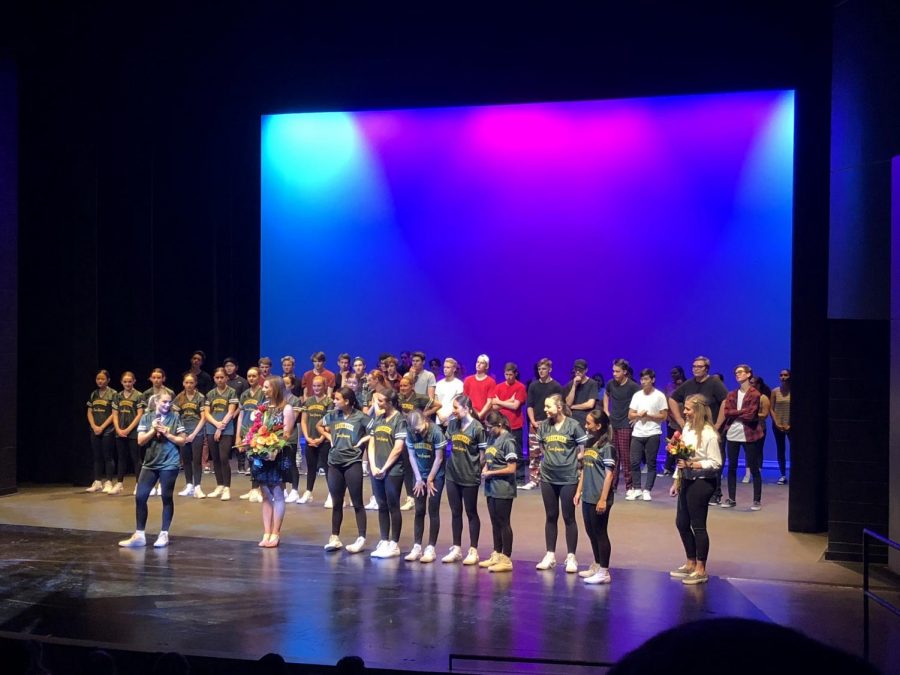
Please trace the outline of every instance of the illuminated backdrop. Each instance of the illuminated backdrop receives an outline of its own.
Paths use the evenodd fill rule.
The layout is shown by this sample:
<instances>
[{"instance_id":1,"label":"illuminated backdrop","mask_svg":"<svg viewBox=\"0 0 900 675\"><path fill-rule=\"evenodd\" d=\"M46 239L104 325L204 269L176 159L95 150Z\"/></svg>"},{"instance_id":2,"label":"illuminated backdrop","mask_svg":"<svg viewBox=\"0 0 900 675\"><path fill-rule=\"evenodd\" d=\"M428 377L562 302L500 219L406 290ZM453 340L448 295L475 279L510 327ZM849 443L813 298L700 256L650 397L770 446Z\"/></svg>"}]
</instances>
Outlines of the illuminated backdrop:
<instances>
[{"instance_id":1,"label":"illuminated backdrop","mask_svg":"<svg viewBox=\"0 0 900 675\"><path fill-rule=\"evenodd\" d=\"M364 355L371 363L379 352L421 348L429 357L453 355L473 371L476 354L487 353L498 378L504 361L517 361L526 380L537 357L552 357L556 379L567 380L573 358L584 357L608 378L613 357L629 358L636 370L649 366L657 370L662 385L672 364L688 367L695 354L708 355L731 389L733 365L747 361L773 385L780 368L789 365L794 96L789 90L598 101L349 112L325 112L271 115L262 117L261 234L261 347L273 359L294 353L301 371L313 350L325 350L331 368L338 351Z\"/></svg>"}]
</instances>

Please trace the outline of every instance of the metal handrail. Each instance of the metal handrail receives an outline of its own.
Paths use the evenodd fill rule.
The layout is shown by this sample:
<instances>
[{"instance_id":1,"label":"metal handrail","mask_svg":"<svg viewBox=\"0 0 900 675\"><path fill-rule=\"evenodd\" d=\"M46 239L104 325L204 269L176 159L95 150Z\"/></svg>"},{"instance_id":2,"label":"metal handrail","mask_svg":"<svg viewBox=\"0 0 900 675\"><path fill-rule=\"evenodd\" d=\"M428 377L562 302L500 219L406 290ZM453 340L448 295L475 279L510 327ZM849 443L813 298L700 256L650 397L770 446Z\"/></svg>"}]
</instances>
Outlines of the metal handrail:
<instances>
[{"instance_id":1,"label":"metal handrail","mask_svg":"<svg viewBox=\"0 0 900 675\"><path fill-rule=\"evenodd\" d=\"M863 532L863 599L864 623L863 627L864 639L864 659L869 662L870 646L869 605L869 599L873 600L896 616L900 617L900 609L889 602L870 591L869 584L869 538L874 539L896 550L900 550L900 544L864 527Z\"/></svg>"},{"instance_id":2,"label":"metal handrail","mask_svg":"<svg viewBox=\"0 0 900 675\"><path fill-rule=\"evenodd\" d=\"M482 655L459 654L449 654L448 670L453 673L453 664L454 660L472 661L479 661L499 663L525 663L532 664L572 666L590 668L598 667L611 668L616 664L609 662L589 661L558 659L531 657L496 656Z\"/></svg>"}]
</instances>

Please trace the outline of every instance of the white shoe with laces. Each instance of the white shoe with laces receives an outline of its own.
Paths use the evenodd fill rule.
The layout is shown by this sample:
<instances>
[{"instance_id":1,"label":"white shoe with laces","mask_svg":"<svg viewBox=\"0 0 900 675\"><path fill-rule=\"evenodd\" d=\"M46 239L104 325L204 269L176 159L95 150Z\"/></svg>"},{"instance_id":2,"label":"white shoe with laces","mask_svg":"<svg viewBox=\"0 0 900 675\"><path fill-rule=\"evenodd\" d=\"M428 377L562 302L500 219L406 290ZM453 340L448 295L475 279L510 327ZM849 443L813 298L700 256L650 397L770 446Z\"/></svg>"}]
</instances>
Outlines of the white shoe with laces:
<instances>
[{"instance_id":1,"label":"white shoe with laces","mask_svg":"<svg viewBox=\"0 0 900 675\"><path fill-rule=\"evenodd\" d=\"M412 562L419 560L422 556L422 546L419 544L414 544L414 545L410 552L403 558L407 561Z\"/></svg>"},{"instance_id":2,"label":"white shoe with laces","mask_svg":"<svg viewBox=\"0 0 900 675\"><path fill-rule=\"evenodd\" d=\"M599 563L592 563L590 567L586 570L578 572L579 577L584 578L588 578L595 575L600 569Z\"/></svg>"},{"instance_id":3,"label":"white shoe with laces","mask_svg":"<svg viewBox=\"0 0 900 675\"><path fill-rule=\"evenodd\" d=\"M554 552L547 552L544 557L536 566L536 570L547 570L555 567L557 563Z\"/></svg>"},{"instance_id":4,"label":"white shoe with laces","mask_svg":"<svg viewBox=\"0 0 900 675\"><path fill-rule=\"evenodd\" d=\"M565 569L566 572L572 574L576 573L578 570L578 565L575 554L568 554L566 558Z\"/></svg>"},{"instance_id":5,"label":"white shoe with laces","mask_svg":"<svg viewBox=\"0 0 900 675\"><path fill-rule=\"evenodd\" d=\"M262 503L263 499L261 491L259 488L251 489L251 494L249 498L249 502L254 503Z\"/></svg>"},{"instance_id":6,"label":"white shoe with laces","mask_svg":"<svg viewBox=\"0 0 900 675\"><path fill-rule=\"evenodd\" d=\"M625 501L632 501L636 500L639 495L640 497L641 491L633 489L630 489L626 491Z\"/></svg>"},{"instance_id":7,"label":"white shoe with laces","mask_svg":"<svg viewBox=\"0 0 900 675\"><path fill-rule=\"evenodd\" d=\"M111 495L117 495L122 493L124 488L123 484L121 482L117 482L113 487L108 494Z\"/></svg>"},{"instance_id":8,"label":"white shoe with laces","mask_svg":"<svg viewBox=\"0 0 900 675\"><path fill-rule=\"evenodd\" d=\"M304 504L311 503L313 499L313 496L311 492L307 490L303 494L297 501L298 504Z\"/></svg>"},{"instance_id":9,"label":"white shoe with laces","mask_svg":"<svg viewBox=\"0 0 900 675\"><path fill-rule=\"evenodd\" d=\"M436 552L433 546L429 545L424 549L424 551L418 561L425 564L434 562L436 558Z\"/></svg>"},{"instance_id":10,"label":"white shoe with laces","mask_svg":"<svg viewBox=\"0 0 900 675\"><path fill-rule=\"evenodd\" d=\"M178 496L189 497L193 496L194 486L190 483L188 483L183 490L178 493Z\"/></svg>"},{"instance_id":11,"label":"white shoe with laces","mask_svg":"<svg viewBox=\"0 0 900 675\"><path fill-rule=\"evenodd\" d=\"M415 505L415 501L413 497L407 495L405 502L401 505L400 510L403 511L408 511L413 509Z\"/></svg>"},{"instance_id":12,"label":"white shoe with laces","mask_svg":"<svg viewBox=\"0 0 900 675\"><path fill-rule=\"evenodd\" d=\"M338 536L332 534L329 538L328 543L324 547L324 551L336 551L342 548L343 545Z\"/></svg>"},{"instance_id":13,"label":"white shoe with laces","mask_svg":"<svg viewBox=\"0 0 900 675\"><path fill-rule=\"evenodd\" d=\"M167 531L161 531L153 545L155 549L156 548L163 548L169 546L169 539Z\"/></svg>"},{"instance_id":14,"label":"white shoe with laces","mask_svg":"<svg viewBox=\"0 0 900 675\"><path fill-rule=\"evenodd\" d=\"M103 488L102 482L98 480L94 480L91 486L86 489L85 492L92 493L101 492Z\"/></svg>"},{"instance_id":15,"label":"white shoe with laces","mask_svg":"<svg viewBox=\"0 0 900 675\"><path fill-rule=\"evenodd\" d=\"M538 487L538 482L532 480L522 485L520 489L525 490L532 490Z\"/></svg>"},{"instance_id":16,"label":"white shoe with laces","mask_svg":"<svg viewBox=\"0 0 900 675\"><path fill-rule=\"evenodd\" d=\"M643 490L642 496L642 500L645 501L652 501L652 497L650 491L648 490Z\"/></svg>"},{"instance_id":17,"label":"white shoe with laces","mask_svg":"<svg viewBox=\"0 0 900 675\"><path fill-rule=\"evenodd\" d=\"M200 486L196 486L193 490L193 497L196 499L205 499L207 495L203 491Z\"/></svg>"},{"instance_id":18,"label":"white shoe with laces","mask_svg":"<svg viewBox=\"0 0 900 675\"><path fill-rule=\"evenodd\" d=\"M251 490L250 490L244 494L240 495L239 498L241 500L249 500L252 496L254 491L251 487Z\"/></svg>"},{"instance_id":19,"label":"white shoe with laces","mask_svg":"<svg viewBox=\"0 0 900 675\"><path fill-rule=\"evenodd\" d=\"M213 499L221 497L224 490L224 487L220 485L217 485L213 492L209 493L208 497Z\"/></svg>"},{"instance_id":20,"label":"white shoe with laces","mask_svg":"<svg viewBox=\"0 0 900 675\"><path fill-rule=\"evenodd\" d=\"M223 487L222 493L220 499L222 501L227 501L231 500L231 496L230 489L229 487L225 487L224 489Z\"/></svg>"},{"instance_id":21,"label":"white shoe with laces","mask_svg":"<svg viewBox=\"0 0 900 675\"><path fill-rule=\"evenodd\" d=\"M296 503L299 501L300 497L299 493L295 490L292 489L285 497L285 503Z\"/></svg>"},{"instance_id":22,"label":"white shoe with laces","mask_svg":"<svg viewBox=\"0 0 900 675\"><path fill-rule=\"evenodd\" d=\"M611 577L608 570L609 569L599 568L596 574L586 578L583 581L587 584L593 585L610 584L611 582Z\"/></svg>"},{"instance_id":23,"label":"white shoe with laces","mask_svg":"<svg viewBox=\"0 0 900 675\"><path fill-rule=\"evenodd\" d=\"M146 546L146 539L144 531L135 531L129 538L118 542L118 546L126 548L137 548Z\"/></svg>"},{"instance_id":24,"label":"white shoe with laces","mask_svg":"<svg viewBox=\"0 0 900 675\"><path fill-rule=\"evenodd\" d=\"M389 542L386 540L380 540L377 544L375 549L370 553L370 557L375 558L380 558L384 557L383 554Z\"/></svg>"},{"instance_id":25,"label":"white shoe with laces","mask_svg":"<svg viewBox=\"0 0 900 675\"><path fill-rule=\"evenodd\" d=\"M364 537L358 537L353 544L347 545L346 549L349 553L353 554L361 552L365 546L366 541Z\"/></svg>"},{"instance_id":26,"label":"white shoe with laces","mask_svg":"<svg viewBox=\"0 0 900 675\"><path fill-rule=\"evenodd\" d=\"M378 510L378 506L376 498L373 495L365 506L365 510Z\"/></svg>"},{"instance_id":27,"label":"white shoe with laces","mask_svg":"<svg viewBox=\"0 0 900 675\"><path fill-rule=\"evenodd\" d=\"M333 502L330 492L329 494L325 501L323 505L324 508L328 509L332 509L333 507Z\"/></svg>"},{"instance_id":28,"label":"white shoe with laces","mask_svg":"<svg viewBox=\"0 0 900 675\"><path fill-rule=\"evenodd\" d=\"M389 558L399 557L401 555L401 551L398 543L393 541L389 541L384 548L381 557L386 559Z\"/></svg>"},{"instance_id":29,"label":"white shoe with laces","mask_svg":"<svg viewBox=\"0 0 900 675\"><path fill-rule=\"evenodd\" d=\"M467 554L465 558L462 562L462 564L467 566L476 565L480 560L478 552L476 548L470 547Z\"/></svg>"},{"instance_id":30,"label":"white shoe with laces","mask_svg":"<svg viewBox=\"0 0 900 675\"><path fill-rule=\"evenodd\" d=\"M443 563L452 563L461 561L463 557L461 551L461 547L455 545L450 547L448 554L443 557L442 560Z\"/></svg>"},{"instance_id":31,"label":"white shoe with laces","mask_svg":"<svg viewBox=\"0 0 900 675\"><path fill-rule=\"evenodd\" d=\"M105 494L109 494L113 488L111 481L108 480L103 483L103 486L101 492Z\"/></svg>"}]
</instances>

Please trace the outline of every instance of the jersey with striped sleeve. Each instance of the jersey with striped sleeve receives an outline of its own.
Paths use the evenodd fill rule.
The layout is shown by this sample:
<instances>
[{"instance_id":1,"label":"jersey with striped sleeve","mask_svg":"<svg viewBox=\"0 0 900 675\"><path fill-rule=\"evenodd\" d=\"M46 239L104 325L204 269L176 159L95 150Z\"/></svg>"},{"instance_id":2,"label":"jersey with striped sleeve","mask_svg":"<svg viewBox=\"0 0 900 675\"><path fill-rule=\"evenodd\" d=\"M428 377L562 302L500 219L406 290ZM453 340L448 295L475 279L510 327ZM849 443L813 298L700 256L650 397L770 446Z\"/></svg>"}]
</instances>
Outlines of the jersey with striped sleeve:
<instances>
[{"instance_id":1,"label":"jersey with striped sleeve","mask_svg":"<svg viewBox=\"0 0 900 675\"><path fill-rule=\"evenodd\" d=\"M571 417L565 417L558 429L549 418L541 422L538 432L538 439L543 448L543 457L541 463L541 479L549 483L561 485L578 483L577 447L587 442L588 437L578 422Z\"/></svg>"},{"instance_id":2,"label":"jersey with striped sleeve","mask_svg":"<svg viewBox=\"0 0 900 675\"><path fill-rule=\"evenodd\" d=\"M390 417L385 417L384 414L370 420L367 430L374 440L374 451L376 465L380 467L384 466L397 441L402 441L404 445L408 434L408 426L404 415L395 410ZM402 456L398 456L393 465L389 468L388 475L395 476L403 476Z\"/></svg>"},{"instance_id":3,"label":"jersey with striped sleeve","mask_svg":"<svg viewBox=\"0 0 900 675\"><path fill-rule=\"evenodd\" d=\"M510 464L516 465L517 460L517 450L516 441L508 431L504 431L489 444L485 452L485 460L488 470L506 469ZM499 476L492 476L485 478L485 496L500 499L512 499L516 497L516 477L514 472Z\"/></svg>"},{"instance_id":4,"label":"jersey with striped sleeve","mask_svg":"<svg viewBox=\"0 0 900 675\"><path fill-rule=\"evenodd\" d=\"M449 422L447 433L450 441L451 451L446 472L447 479L459 485L470 486L480 485L482 465L480 453L484 451L487 447L484 430L480 422L471 417L468 425L464 429L459 418L455 418Z\"/></svg>"},{"instance_id":5,"label":"jersey with striped sleeve","mask_svg":"<svg viewBox=\"0 0 900 675\"><path fill-rule=\"evenodd\" d=\"M135 419L139 420L143 413L145 405L143 397L137 390L132 389L130 395L123 391L117 393L113 401L112 408L117 414L120 429L125 429L131 425ZM128 434L127 438L136 439L137 435L137 426Z\"/></svg>"}]
</instances>

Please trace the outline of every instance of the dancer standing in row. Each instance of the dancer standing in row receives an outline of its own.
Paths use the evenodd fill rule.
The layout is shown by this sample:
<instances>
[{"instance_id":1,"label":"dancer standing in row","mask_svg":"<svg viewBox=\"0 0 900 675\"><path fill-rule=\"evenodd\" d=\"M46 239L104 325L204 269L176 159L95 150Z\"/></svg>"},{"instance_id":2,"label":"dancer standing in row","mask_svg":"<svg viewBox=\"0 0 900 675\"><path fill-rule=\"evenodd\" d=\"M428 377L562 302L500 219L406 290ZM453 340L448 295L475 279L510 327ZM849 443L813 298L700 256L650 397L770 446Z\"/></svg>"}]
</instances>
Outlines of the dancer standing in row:
<instances>
[{"instance_id":1,"label":"dancer standing in row","mask_svg":"<svg viewBox=\"0 0 900 675\"><path fill-rule=\"evenodd\" d=\"M326 382L323 376L317 376L312 379L311 386L312 395L305 400L302 407L300 426L305 440L307 473L306 478L306 489L298 501L301 505L309 503L313 500L313 494L322 452L328 456L330 445L327 438L318 431L318 424L332 408L332 400L326 393ZM326 500L326 505L330 504L331 496L329 493Z\"/></svg>"},{"instance_id":2,"label":"dancer standing in row","mask_svg":"<svg viewBox=\"0 0 900 675\"><path fill-rule=\"evenodd\" d=\"M402 524L400 505L400 495L404 480L404 468L400 458L404 452L407 435L407 425L405 417L398 411L399 404L397 391L387 390L375 394L380 414L369 422L367 429L369 436L368 457L373 493L378 504L380 541L370 556L374 558L388 558L400 556L399 540Z\"/></svg>"},{"instance_id":3,"label":"dancer standing in row","mask_svg":"<svg viewBox=\"0 0 900 675\"><path fill-rule=\"evenodd\" d=\"M513 541L511 522L512 505L516 496L516 468L518 455L515 441L510 432L508 419L498 412L494 411L487 414L486 423L491 439L485 452L485 462L482 474L485 481L484 491L492 526L493 548L490 558L479 563L479 566L495 573L512 571L511 553Z\"/></svg>"},{"instance_id":4,"label":"dancer standing in row","mask_svg":"<svg viewBox=\"0 0 900 675\"><path fill-rule=\"evenodd\" d=\"M541 424L537 437L542 448L541 479L541 492L546 514L545 531L546 555L536 566L539 571L554 568L557 563L555 553L558 535L558 521L561 508L563 516L567 549L566 573L578 572L576 556L577 540L577 524L575 516L575 497L578 480L578 463L583 457L584 443L589 439L581 426L569 415L561 394L554 394L546 400L544 406L546 418Z\"/></svg>"},{"instance_id":5,"label":"dancer standing in row","mask_svg":"<svg viewBox=\"0 0 900 675\"><path fill-rule=\"evenodd\" d=\"M146 545L145 529L148 516L147 502L153 486L159 484L163 506L161 530L154 544L156 548L166 547L169 543L168 533L174 514L174 487L179 471L180 458L178 447L185 442L185 429L178 415L172 409L172 395L166 391L157 396L155 412L145 412L138 427L138 442L142 445L148 445L139 477L135 499L136 517L136 530L129 538L118 542L121 547L142 547Z\"/></svg>"},{"instance_id":6,"label":"dancer standing in row","mask_svg":"<svg viewBox=\"0 0 900 675\"><path fill-rule=\"evenodd\" d=\"M252 423L252 416L257 410L262 400L263 393L259 382L260 372L257 367L251 367L247 372L247 378L248 388L239 396L239 413L236 431L235 444L240 447ZM238 452L238 472L251 473L251 488L247 493L240 495L240 499L261 503L262 497L258 482L252 479L252 473L247 465L247 459L246 452L239 447Z\"/></svg>"},{"instance_id":7,"label":"dancer standing in row","mask_svg":"<svg viewBox=\"0 0 900 675\"><path fill-rule=\"evenodd\" d=\"M113 490L112 479L116 474L114 457L115 439L113 432L113 404L117 393L109 385L110 377L108 371L100 370L96 375L95 381L98 387L90 395L87 402L87 420L91 430L90 438L93 456L94 480L86 492L102 492L108 494Z\"/></svg>"},{"instance_id":8,"label":"dancer standing in row","mask_svg":"<svg viewBox=\"0 0 900 675\"><path fill-rule=\"evenodd\" d=\"M203 494L200 485L202 477L202 450L204 438L203 410L206 399L196 388L197 384L197 377L191 373L187 373L183 378L183 389L173 401L173 409L179 416L186 433L185 441L180 447L180 453L185 475L186 485L178 496L203 498Z\"/></svg>"},{"instance_id":9,"label":"dancer standing in row","mask_svg":"<svg viewBox=\"0 0 900 675\"><path fill-rule=\"evenodd\" d=\"M541 479L541 466L542 462L541 447L539 440L539 429L546 416L544 404L547 398L562 393L562 387L556 380L551 377L552 369L552 360L543 357L536 365L536 378L530 382L527 391L527 405L526 409L529 423L528 452L529 468L529 481L523 485L521 489L529 490L539 487Z\"/></svg>"},{"instance_id":10,"label":"dancer standing in row","mask_svg":"<svg viewBox=\"0 0 900 675\"><path fill-rule=\"evenodd\" d=\"M779 375L781 385L772 391L772 408L771 412L773 427L773 435L775 439L780 476L777 482L779 486L787 483L786 460L786 439L791 441L791 418L790 414L791 404L791 372L787 369L782 369Z\"/></svg>"},{"instance_id":11,"label":"dancer standing in row","mask_svg":"<svg viewBox=\"0 0 900 675\"><path fill-rule=\"evenodd\" d=\"M121 381L123 390L115 395L112 406L118 460L117 471L117 483L110 492L111 496L123 492L123 483L127 465L130 456L136 479L140 471L141 462L139 448L137 440L137 427L143 414L145 405L142 396L134 387L136 379L133 373L126 371L122 376Z\"/></svg>"},{"instance_id":12,"label":"dancer standing in row","mask_svg":"<svg viewBox=\"0 0 900 675\"><path fill-rule=\"evenodd\" d=\"M592 548L594 563L586 570L578 572L587 584L608 584L612 581L609 572L611 553L611 544L608 533L609 515L614 502L615 492L612 487L616 465L615 449L609 441L608 426L608 418L601 410L592 410L588 414L584 425L589 436L584 453L584 467L579 479L575 497L575 506L581 501L584 526Z\"/></svg>"},{"instance_id":13,"label":"dancer standing in row","mask_svg":"<svg viewBox=\"0 0 900 675\"><path fill-rule=\"evenodd\" d=\"M440 504L445 481L444 462L444 451L447 445L447 441L441 429L421 412L415 411L408 416L407 447L415 477L414 494L416 499L414 522L414 547L404 559L411 562L418 560L423 563L432 563L436 558L435 548L440 528ZM429 544L423 551L424 524L426 511L429 518Z\"/></svg>"},{"instance_id":14,"label":"dancer standing in row","mask_svg":"<svg viewBox=\"0 0 900 675\"><path fill-rule=\"evenodd\" d=\"M217 368L214 373L215 387L208 393L204 413L207 422L206 431L213 460L217 486L208 496L212 498L220 498L222 502L230 500L231 472L230 458L234 440L234 419L239 401L234 390L226 385L227 376L224 368Z\"/></svg>"},{"instance_id":15,"label":"dancer standing in row","mask_svg":"<svg viewBox=\"0 0 900 675\"><path fill-rule=\"evenodd\" d=\"M300 478L298 456L300 424L292 424L290 435L284 435L287 442L285 453L290 464L287 470L289 472L285 477L285 481L290 484L290 489L285 485L284 503L297 503L300 498L298 491ZM283 376L283 383L285 387L286 404L293 409L295 422L301 418L302 410L302 401L292 392L300 388L295 374L291 373Z\"/></svg>"}]
</instances>

